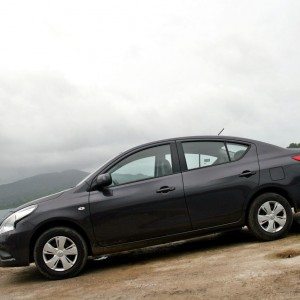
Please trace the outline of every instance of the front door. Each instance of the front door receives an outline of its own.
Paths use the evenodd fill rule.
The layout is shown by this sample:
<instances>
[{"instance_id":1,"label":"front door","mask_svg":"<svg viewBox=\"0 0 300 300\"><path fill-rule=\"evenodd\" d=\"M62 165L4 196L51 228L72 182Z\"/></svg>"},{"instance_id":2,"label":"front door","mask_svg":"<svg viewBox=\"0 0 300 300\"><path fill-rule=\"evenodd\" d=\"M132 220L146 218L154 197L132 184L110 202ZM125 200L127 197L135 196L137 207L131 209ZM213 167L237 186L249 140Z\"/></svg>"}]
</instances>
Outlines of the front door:
<instances>
[{"instance_id":1,"label":"front door","mask_svg":"<svg viewBox=\"0 0 300 300\"><path fill-rule=\"evenodd\" d=\"M256 146L253 144L242 144L234 142L226 142L221 140L213 141L183 141L178 143L178 148L183 169L183 177L186 199L192 223L194 229L199 229L239 222L243 215L243 211L245 203L251 193L259 183L259 166L257 157Z\"/></svg>"},{"instance_id":2,"label":"front door","mask_svg":"<svg viewBox=\"0 0 300 300\"><path fill-rule=\"evenodd\" d=\"M143 240L187 231L191 229L191 225L184 196L182 179L182 175L179 170L175 165L178 165L178 160L175 143L171 143L148 148L133 153L120 160L107 171L104 171L111 174L113 181L112 185L101 191L94 191L90 193L90 207L95 236L98 243L103 246Z\"/></svg>"}]
</instances>

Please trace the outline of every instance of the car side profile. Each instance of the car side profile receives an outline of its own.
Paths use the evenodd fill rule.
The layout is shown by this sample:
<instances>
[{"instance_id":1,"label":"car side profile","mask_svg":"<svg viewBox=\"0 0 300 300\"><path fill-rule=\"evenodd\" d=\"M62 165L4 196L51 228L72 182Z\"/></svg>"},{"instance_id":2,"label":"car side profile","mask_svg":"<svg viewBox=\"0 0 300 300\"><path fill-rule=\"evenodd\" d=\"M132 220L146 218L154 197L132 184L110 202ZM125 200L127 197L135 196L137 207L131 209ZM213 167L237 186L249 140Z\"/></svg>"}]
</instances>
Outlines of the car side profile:
<instances>
[{"instance_id":1,"label":"car side profile","mask_svg":"<svg viewBox=\"0 0 300 300\"><path fill-rule=\"evenodd\" d=\"M293 213L298 211L300 206L300 151L283 148L262 142L243 138L219 136L201 136L169 139L145 144L126 151L108 162L95 172L71 189L33 201L13 210L0 226L0 263L1 267L26 266L34 262L41 273L51 279L61 279L77 275L83 268L88 258L191 238L210 233L241 228L246 225L259 240L266 241L282 238L288 233L293 221Z\"/></svg>"}]
</instances>

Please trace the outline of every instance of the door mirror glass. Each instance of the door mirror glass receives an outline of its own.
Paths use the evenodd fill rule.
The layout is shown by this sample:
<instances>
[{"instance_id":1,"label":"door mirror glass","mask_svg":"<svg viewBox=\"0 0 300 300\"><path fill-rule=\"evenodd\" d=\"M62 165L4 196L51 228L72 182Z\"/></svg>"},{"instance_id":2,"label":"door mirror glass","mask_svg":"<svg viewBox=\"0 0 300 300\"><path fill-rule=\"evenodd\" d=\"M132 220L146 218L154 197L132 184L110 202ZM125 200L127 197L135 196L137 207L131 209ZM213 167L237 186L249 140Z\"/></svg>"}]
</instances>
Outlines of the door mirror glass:
<instances>
[{"instance_id":1,"label":"door mirror glass","mask_svg":"<svg viewBox=\"0 0 300 300\"><path fill-rule=\"evenodd\" d=\"M97 180L96 178L97 186L98 187L103 187L108 186L112 183L112 179L110 174L108 173L104 173L106 174L102 174L98 175Z\"/></svg>"}]
</instances>

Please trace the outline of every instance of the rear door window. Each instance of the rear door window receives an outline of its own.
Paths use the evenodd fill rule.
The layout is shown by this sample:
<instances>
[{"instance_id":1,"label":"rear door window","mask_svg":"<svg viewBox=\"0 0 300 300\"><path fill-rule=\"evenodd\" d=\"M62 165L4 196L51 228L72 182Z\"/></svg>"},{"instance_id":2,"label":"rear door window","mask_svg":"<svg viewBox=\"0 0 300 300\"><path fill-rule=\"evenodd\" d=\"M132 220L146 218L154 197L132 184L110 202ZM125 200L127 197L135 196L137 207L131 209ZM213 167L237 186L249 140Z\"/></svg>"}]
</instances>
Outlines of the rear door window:
<instances>
[{"instance_id":1,"label":"rear door window","mask_svg":"<svg viewBox=\"0 0 300 300\"><path fill-rule=\"evenodd\" d=\"M183 142L182 144L185 158L188 171L189 170L222 164L229 162L229 159L224 142L216 141L193 141L191 142Z\"/></svg>"}]
</instances>

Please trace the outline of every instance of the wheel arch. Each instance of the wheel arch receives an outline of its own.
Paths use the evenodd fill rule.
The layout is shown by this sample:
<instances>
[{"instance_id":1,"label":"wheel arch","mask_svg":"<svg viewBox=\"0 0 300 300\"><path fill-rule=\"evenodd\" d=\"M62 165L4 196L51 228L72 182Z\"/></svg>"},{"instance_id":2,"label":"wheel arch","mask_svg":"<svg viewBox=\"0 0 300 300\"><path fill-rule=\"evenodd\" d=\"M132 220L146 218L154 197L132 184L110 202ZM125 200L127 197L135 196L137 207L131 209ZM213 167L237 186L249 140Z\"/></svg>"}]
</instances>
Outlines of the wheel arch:
<instances>
[{"instance_id":1,"label":"wheel arch","mask_svg":"<svg viewBox=\"0 0 300 300\"><path fill-rule=\"evenodd\" d=\"M29 247L29 256L30 262L33 262L33 252L35 244L40 235L44 232L51 228L58 227L65 227L70 228L78 232L82 237L85 241L88 249L88 255L92 255L93 251L92 250L92 246L89 238L85 231L81 226L76 223L69 220L59 219L60 220L54 219L56 220L50 220L44 223L36 229L31 237Z\"/></svg>"},{"instance_id":2,"label":"wheel arch","mask_svg":"<svg viewBox=\"0 0 300 300\"><path fill-rule=\"evenodd\" d=\"M288 201L292 208L294 208L296 212L297 207L296 202L292 199L287 190L282 187L278 186L264 186L266 187L262 187L253 194L247 204L245 213L246 217L246 221L247 220L249 211L252 204L255 199L259 196L263 194L270 193L275 193L280 195L286 199Z\"/></svg>"}]
</instances>

